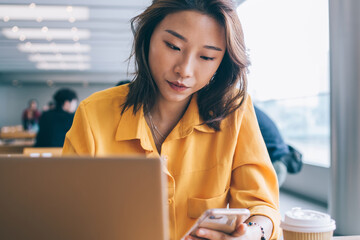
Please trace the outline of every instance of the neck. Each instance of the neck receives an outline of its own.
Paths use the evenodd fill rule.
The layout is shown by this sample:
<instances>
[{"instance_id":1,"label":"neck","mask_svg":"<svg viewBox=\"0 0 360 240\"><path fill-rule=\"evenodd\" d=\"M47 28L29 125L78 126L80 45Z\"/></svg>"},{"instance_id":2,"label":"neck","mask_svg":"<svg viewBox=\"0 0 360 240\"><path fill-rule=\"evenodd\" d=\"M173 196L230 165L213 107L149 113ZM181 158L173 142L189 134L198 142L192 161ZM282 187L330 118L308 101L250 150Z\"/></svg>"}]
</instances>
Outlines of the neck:
<instances>
[{"instance_id":1,"label":"neck","mask_svg":"<svg viewBox=\"0 0 360 240\"><path fill-rule=\"evenodd\" d=\"M160 125L169 125L173 128L181 118L183 115L191 99L191 96L190 98L185 100L186 101L178 102L173 102L163 101L162 99L158 99L153 107L150 111L154 119L154 121Z\"/></svg>"},{"instance_id":2,"label":"neck","mask_svg":"<svg viewBox=\"0 0 360 240\"><path fill-rule=\"evenodd\" d=\"M146 118L148 125L151 129L156 147L160 155L161 152L161 147L163 142L182 117L191 99L191 97L182 102L170 102L162 100L158 98L155 104L150 111L150 112Z\"/></svg>"}]
</instances>

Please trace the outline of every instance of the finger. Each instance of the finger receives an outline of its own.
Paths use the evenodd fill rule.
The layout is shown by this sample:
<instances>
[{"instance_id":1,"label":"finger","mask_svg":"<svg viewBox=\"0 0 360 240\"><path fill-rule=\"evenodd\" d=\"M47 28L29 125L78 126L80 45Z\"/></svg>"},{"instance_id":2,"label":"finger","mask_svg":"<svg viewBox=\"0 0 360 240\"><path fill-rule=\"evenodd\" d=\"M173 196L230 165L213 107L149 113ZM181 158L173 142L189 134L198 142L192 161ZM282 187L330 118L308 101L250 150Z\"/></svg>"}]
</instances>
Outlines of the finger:
<instances>
[{"instance_id":1,"label":"finger","mask_svg":"<svg viewBox=\"0 0 360 240\"><path fill-rule=\"evenodd\" d=\"M188 235L190 236L185 237L185 240L199 240L201 239L193 236Z\"/></svg>"},{"instance_id":2,"label":"finger","mask_svg":"<svg viewBox=\"0 0 360 240\"><path fill-rule=\"evenodd\" d=\"M189 235L185 237L184 240L204 240L204 238L201 238L193 235Z\"/></svg>"},{"instance_id":3,"label":"finger","mask_svg":"<svg viewBox=\"0 0 360 240\"><path fill-rule=\"evenodd\" d=\"M239 225L236 229L232 235L232 236L237 237L245 234L248 229L247 224L243 223Z\"/></svg>"},{"instance_id":4,"label":"finger","mask_svg":"<svg viewBox=\"0 0 360 240\"><path fill-rule=\"evenodd\" d=\"M239 216L241 217L237 217L236 221L236 225L238 226L243 223L247 220L246 216Z\"/></svg>"},{"instance_id":5,"label":"finger","mask_svg":"<svg viewBox=\"0 0 360 240\"><path fill-rule=\"evenodd\" d=\"M212 239L220 239L224 240L229 239L230 236L227 234L217 231L204 228L200 228L196 231L196 235L201 238L203 239L203 238L211 240Z\"/></svg>"}]
</instances>

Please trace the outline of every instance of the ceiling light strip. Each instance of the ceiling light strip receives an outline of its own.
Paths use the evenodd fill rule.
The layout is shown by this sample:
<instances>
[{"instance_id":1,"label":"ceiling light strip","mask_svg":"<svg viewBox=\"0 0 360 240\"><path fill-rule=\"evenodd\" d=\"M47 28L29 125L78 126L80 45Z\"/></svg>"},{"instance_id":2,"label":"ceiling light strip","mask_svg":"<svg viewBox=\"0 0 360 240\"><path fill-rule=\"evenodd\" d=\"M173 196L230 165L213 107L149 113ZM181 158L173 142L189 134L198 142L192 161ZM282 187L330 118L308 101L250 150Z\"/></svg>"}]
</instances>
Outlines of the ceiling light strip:
<instances>
[{"instance_id":1,"label":"ceiling light strip","mask_svg":"<svg viewBox=\"0 0 360 240\"><path fill-rule=\"evenodd\" d=\"M27 39L62 39L60 40L69 39L73 39L77 36L77 39L85 40L90 38L90 31L86 29L79 29L75 30L71 29L50 28L50 29L45 27L41 28L22 28L14 27L12 28L3 28L2 32L6 38L11 39L18 39L22 36L23 36Z\"/></svg>"},{"instance_id":2,"label":"ceiling light strip","mask_svg":"<svg viewBox=\"0 0 360 240\"><path fill-rule=\"evenodd\" d=\"M28 42L28 43L17 44L19 45L17 47L19 51L24 52L28 52L35 53L39 52L39 53L43 52L62 53L82 53L88 52L92 51L90 45L86 44L81 44L77 43L73 44L65 44L45 43L46 44L38 43L32 43Z\"/></svg>"},{"instance_id":3,"label":"ceiling light strip","mask_svg":"<svg viewBox=\"0 0 360 240\"><path fill-rule=\"evenodd\" d=\"M29 7L29 5L0 5L0 19L4 19L4 21L19 20L34 20L40 22L45 20L50 21L59 21L64 20L72 22L77 21L81 21L88 20L90 15L88 7L61 6L55 6L37 5L34 7Z\"/></svg>"}]
</instances>

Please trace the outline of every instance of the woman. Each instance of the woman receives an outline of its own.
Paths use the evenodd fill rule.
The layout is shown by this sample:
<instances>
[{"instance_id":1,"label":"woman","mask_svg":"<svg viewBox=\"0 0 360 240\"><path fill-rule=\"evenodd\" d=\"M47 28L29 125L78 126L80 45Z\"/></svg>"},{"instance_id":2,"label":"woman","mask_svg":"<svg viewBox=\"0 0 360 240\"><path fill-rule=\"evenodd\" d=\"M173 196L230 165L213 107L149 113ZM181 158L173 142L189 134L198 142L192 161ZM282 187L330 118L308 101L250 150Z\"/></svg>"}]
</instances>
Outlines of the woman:
<instances>
[{"instance_id":1,"label":"woman","mask_svg":"<svg viewBox=\"0 0 360 240\"><path fill-rule=\"evenodd\" d=\"M157 0L141 14L132 20L135 35L134 44L134 52L137 68L136 76L132 83L96 93L81 103L76 113L74 123L65 140L63 152L67 154L87 154L98 156L119 154L142 153L150 157L162 155L167 161L170 234L170 239L180 239L206 209L218 208L248 208L252 215L246 222L237 226L237 230L231 235L205 229L198 229L197 234L198 238L187 236L187 239L276 239L278 235L279 214L278 209L278 187L276 177L259 130L251 101L246 94L246 68L248 64L241 27L235 9L230 0Z\"/></svg>"},{"instance_id":2,"label":"woman","mask_svg":"<svg viewBox=\"0 0 360 240\"><path fill-rule=\"evenodd\" d=\"M40 119L41 114L39 110L38 109L38 105L37 100L33 99L32 98L29 102L29 106L23 112L22 117L23 129L27 131L37 131L38 129L39 117Z\"/></svg>"}]
</instances>

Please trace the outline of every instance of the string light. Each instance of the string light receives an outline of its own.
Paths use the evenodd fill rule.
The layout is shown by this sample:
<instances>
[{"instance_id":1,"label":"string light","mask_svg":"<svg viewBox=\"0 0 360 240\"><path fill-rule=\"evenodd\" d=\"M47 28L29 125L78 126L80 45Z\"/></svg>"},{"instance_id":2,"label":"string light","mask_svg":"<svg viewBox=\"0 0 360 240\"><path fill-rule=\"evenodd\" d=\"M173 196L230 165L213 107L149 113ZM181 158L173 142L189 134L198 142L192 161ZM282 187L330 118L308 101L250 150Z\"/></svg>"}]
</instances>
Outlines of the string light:
<instances>
[{"instance_id":1,"label":"string light","mask_svg":"<svg viewBox=\"0 0 360 240\"><path fill-rule=\"evenodd\" d=\"M26 36L22 34L21 36L20 34L19 40L21 41L25 41L26 40Z\"/></svg>"},{"instance_id":2,"label":"string light","mask_svg":"<svg viewBox=\"0 0 360 240\"><path fill-rule=\"evenodd\" d=\"M73 11L73 7L71 6L67 6L66 10L68 11L66 12L72 12Z\"/></svg>"}]
</instances>

